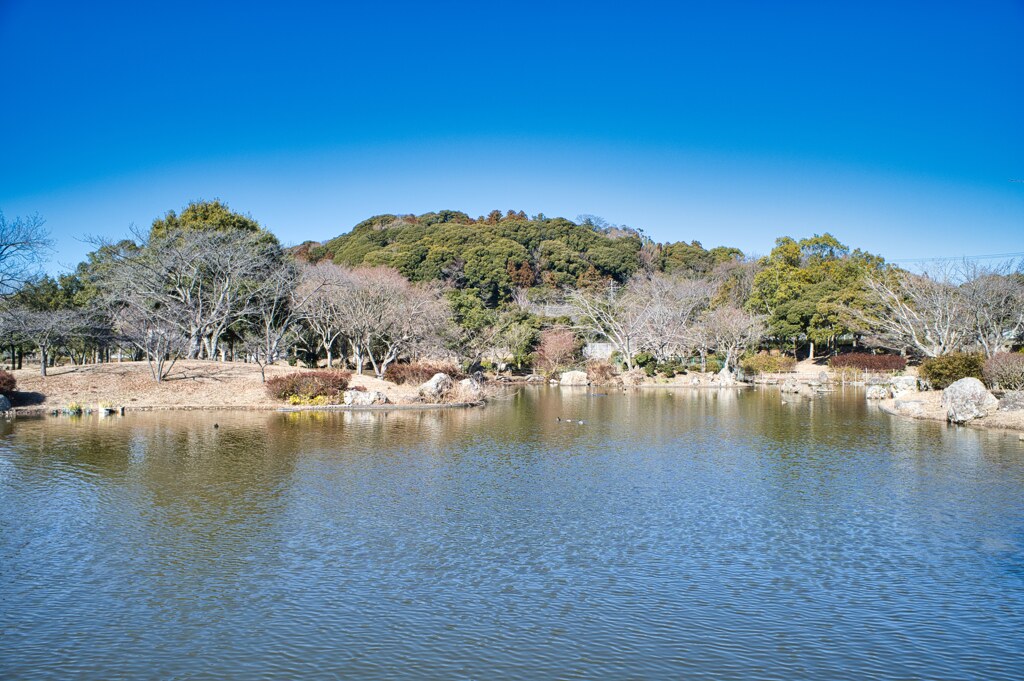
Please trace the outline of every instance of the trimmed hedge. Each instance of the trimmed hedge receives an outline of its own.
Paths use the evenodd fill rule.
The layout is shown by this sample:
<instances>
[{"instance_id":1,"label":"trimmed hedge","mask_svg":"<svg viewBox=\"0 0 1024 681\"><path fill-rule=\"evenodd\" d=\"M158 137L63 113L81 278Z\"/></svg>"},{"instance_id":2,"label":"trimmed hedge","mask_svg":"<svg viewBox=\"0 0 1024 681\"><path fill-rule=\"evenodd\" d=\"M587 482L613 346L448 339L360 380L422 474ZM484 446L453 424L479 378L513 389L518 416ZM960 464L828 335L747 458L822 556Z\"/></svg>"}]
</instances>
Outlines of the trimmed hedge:
<instances>
[{"instance_id":1,"label":"trimmed hedge","mask_svg":"<svg viewBox=\"0 0 1024 681\"><path fill-rule=\"evenodd\" d=\"M282 400L291 400L295 398L306 401L310 401L320 398L319 402L331 403L341 399L341 394L347 389L352 372L332 370L322 370L320 371L298 372L268 379L266 383L267 392L273 397Z\"/></svg>"},{"instance_id":2,"label":"trimmed hedge","mask_svg":"<svg viewBox=\"0 0 1024 681\"><path fill-rule=\"evenodd\" d=\"M996 354L984 362L983 373L985 381L990 387L1010 391L1024 391L1024 353L1004 353Z\"/></svg>"},{"instance_id":3,"label":"trimmed hedge","mask_svg":"<svg viewBox=\"0 0 1024 681\"><path fill-rule=\"evenodd\" d=\"M397 384L421 384L429 380L437 373L444 373L457 380L464 377L461 371L453 364L445 362L423 362L397 363L389 365L384 375L384 379Z\"/></svg>"},{"instance_id":4,"label":"trimmed hedge","mask_svg":"<svg viewBox=\"0 0 1024 681\"><path fill-rule=\"evenodd\" d=\"M15 392L17 388L15 377L10 373L4 370L0 369L0 394L9 396Z\"/></svg>"},{"instance_id":5,"label":"trimmed hedge","mask_svg":"<svg viewBox=\"0 0 1024 681\"><path fill-rule=\"evenodd\" d=\"M849 368L858 369L864 371L882 372L901 371L905 369L907 364L906 358L899 355L889 354L848 353L831 357L828 362L829 367L834 369Z\"/></svg>"},{"instance_id":6,"label":"trimmed hedge","mask_svg":"<svg viewBox=\"0 0 1024 681\"><path fill-rule=\"evenodd\" d=\"M740 365L744 372L751 374L774 373L793 372L797 363L795 358L783 355L772 355L765 353L761 353L741 359Z\"/></svg>"},{"instance_id":7,"label":"trimmed hedge","mask_svg":"<svg viewBox=\"0 0 1024 681\"><path fill-rule=\"evenodd\" d=\"M968 377L973 377L980 380L984 380L984 355L971 353L951 353L946 355L925 359L920 366L920 376L929 381L933 389L944 389L956 381Z\"/></svg>"}]
</instances>

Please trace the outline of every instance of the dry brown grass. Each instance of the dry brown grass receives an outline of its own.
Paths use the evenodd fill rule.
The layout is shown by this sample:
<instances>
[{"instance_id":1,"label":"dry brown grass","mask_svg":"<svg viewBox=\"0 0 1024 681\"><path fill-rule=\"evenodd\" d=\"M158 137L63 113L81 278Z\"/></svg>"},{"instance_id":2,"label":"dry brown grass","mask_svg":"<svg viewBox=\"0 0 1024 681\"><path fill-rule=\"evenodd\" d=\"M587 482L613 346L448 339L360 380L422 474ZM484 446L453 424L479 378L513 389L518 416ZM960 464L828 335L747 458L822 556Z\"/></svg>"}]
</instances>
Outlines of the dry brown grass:
<instances>
[{"instance_id":1,"label":"dry brown grass","mask_svg":"<svg viewBox=\"0 0 1024 681\"><path fill-rule=\"evenodd\" d=\"M268 397L257 364L189 360L176 363L167 379L160 383L153 381L147 362L129 362L52 368L46 378L39 376L38 367L13 372L19 383L15 403L20 410L60 408L73 401L92 407L102 402L130 408L186 408L277 409L283 404ZM415 389L386 382L369 375L353 375L350 387L360 386L385 393L393 403L408 402ZM302 371L312 371L284 365L266 367L266 379Z\"/></svg>"}]
</instances>

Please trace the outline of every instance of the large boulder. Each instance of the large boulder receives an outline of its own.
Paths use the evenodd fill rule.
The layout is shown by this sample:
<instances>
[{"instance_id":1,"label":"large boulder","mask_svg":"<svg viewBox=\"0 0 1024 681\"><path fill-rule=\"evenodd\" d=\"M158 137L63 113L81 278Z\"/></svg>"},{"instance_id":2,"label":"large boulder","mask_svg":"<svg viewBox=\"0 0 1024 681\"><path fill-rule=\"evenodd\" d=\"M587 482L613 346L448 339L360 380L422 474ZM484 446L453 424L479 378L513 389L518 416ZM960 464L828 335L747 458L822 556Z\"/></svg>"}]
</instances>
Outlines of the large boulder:
<instances>
[{"instance_id":1,"label":"large boulder","mask_svg":"<svg viewBox=\"0 0 1024 681\"><path fill-rule=\"evenodd\" d=\"M942 406L946 409L947 419L953 423L966 423L972 420L986 416L996 411L999 406L999 401L987 390L982 382L976 378L970 377L958 380L946 388L942 394Z\"/></svg>"},{"instance_id":2,"label":"large boulder","mask_svg":"<svg viewBox=\"0 0 1024 681\"><path fill-rule=\"evenodd\" d=\"M389 401L387 397L383 392L367 390L366 391L354 390L347 390L343 395L343 400L345 405L354 406L367 406L387 404Z\"/></svg>"},{"instance_id":3,"label":"large boulder","mask_svg":"<svg viewBox=\"0 0 1024 681\"><path fill-rule=\"evenodd\" d=\"M791 378L787 378L780 387L780 391L783 393L789 393L794 394L800 392L800 387L799 383L795 380Z\"/></svg>"},{"instance_id":4,"label":"large boulder","mask_svg":"<svg viewBox=\"0 0 1024 681\"><path fill-rule=\"evenodd\" d=\"M432 402L438 402L448 395L454 387L454 382L446 373L437 373L430 379L419 387L418 392L419 396L425 400Z\"/></svg>"},{"instance_id":5,"label":"large boulder","mask_svg":"<svg viewBox=\"0 0 1024 681\"><path fill-rule=\"evenodd\" d=\"M481 378L476 375L463 379L459 382L460 392L460 397L463 401L470 402L478 402L484 399L485 393Z\"/></svg>"},{"instance_id":6,"label":"large boulder","mask_svg":"<svg viewBox=\"0 0 1024 681\"><path fill-rule=\"evenodd\" d=\"M562 372L559 383L563 386L585 386L589 384L589 379L586 371L577 371Z\"/></svg>"},{"instance_id":7,"label":"large boulder","mask_svg":"<svg viewBox=\"0 0 1024 681\"><path fill-rule=\"evenodd\" d=\"M0 395L0 412L5 412L10 411L14 408L11 402L5 395Z\"/></svg>"},{"instance_id":8,"label":"large boulder","mask_svg":"<svg viewBox=\"0 0 1024 681\"><path fill-rule=\"evenodd\" d=\"M890 398L890 392L888 386L882 385L871 385L866 388L865 396L867 400L882 400Z\"/></svg>"}]
</instances>

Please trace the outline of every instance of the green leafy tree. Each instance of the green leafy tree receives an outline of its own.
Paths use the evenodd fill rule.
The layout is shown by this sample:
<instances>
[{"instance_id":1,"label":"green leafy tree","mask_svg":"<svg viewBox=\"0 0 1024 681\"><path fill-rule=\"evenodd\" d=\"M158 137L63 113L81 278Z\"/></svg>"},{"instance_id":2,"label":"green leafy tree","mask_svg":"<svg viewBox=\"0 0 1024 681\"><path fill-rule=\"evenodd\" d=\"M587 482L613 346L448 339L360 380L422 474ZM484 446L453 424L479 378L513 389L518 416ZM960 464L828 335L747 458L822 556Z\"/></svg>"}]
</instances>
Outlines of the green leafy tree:
<instances>
[{"instance_id":1,"label":"green leafy tree","mask_svg":"<svg viewBox=\"0 0 1024 681\"><path fill-rule=\"evenodd\" d=\"M809 343L811 358L815 353L815 345L834 345L838 336L853 332L853 321L850 310L867 304L865 275L880 266L881 258L858 250L852 251L829 233L797 241L788 237L777 239L775 248L760 264L760 271L756 274L748 307L757 312L767 314L769 333L778 340L792 344L794 352L803 341Z\"/></svg>"}]
</instances>

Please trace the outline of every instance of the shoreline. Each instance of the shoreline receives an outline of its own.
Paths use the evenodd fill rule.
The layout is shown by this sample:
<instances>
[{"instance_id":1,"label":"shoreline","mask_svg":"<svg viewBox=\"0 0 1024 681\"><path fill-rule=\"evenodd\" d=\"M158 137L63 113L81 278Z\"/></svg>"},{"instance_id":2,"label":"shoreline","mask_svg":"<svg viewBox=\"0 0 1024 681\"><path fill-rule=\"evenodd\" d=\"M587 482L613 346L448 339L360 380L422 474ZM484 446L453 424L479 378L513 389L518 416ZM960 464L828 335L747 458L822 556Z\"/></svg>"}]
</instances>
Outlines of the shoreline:
<instances>
[{"instance_id":1,"label":"shoreline","mask_svg":"<svg viewBox=\"0 0 1024 681\"><path fill-rule=\"evenodd\" d=\"M993 430L1019 433L1024 440L1024 411L999 411L962 423L953 423L948 420L945 408L941 407L942 391L928 391L926 392L908 393L896 398L890 398L876 401L878 408L888 416L916 421L924 421L942 423L952 427L968 427L984 430ZM906 405L902 409L900 403Z\"/></svg>"},{"instance_id":2,"label":"shoreline","mask_svg":"<svg viewBox=\"0 0 1024 681\"><path fill-rule=\"evenodd\" d=\"M133 413L164 412L238 412L289 413L315 411L420 411L482 407L486 405L485 401L471 403L464 402L454 403L395 404L377 405L288 405L284 406L234 405L207 406L197 405L176 405L130 406L124 407L124 414ZM52 413L60 410L51 407L35 406L17 407L10 412L16 417L46 417L63 415ZM94 412L101 411L95 407Z\"/></svg>"},{"instance_id":3,"label":"shoreline","mask_svg":"<svg viewBox=\"0 0 1024 681\"><path fill-rule=\"evenodd\" d=\"M96 412L111 410L115 413L169 411L292 412L303 411L409 411L472 407L480 404L461 402L420 402L418 385L391 383L366 374L352 374L348 387L384 394L387 403L368 405L295 405L269 396L259 367L254 364L189 360L179 361L171 373L162 383L152 380L147 362L125 362L55 367L44 377L38 373L38 367L16 371L17 389L13 397L12 416L47 416L64 411L70 404ZM266 366L266 379L309 370L289 366Z\"/></svg>"}]
</instances>

